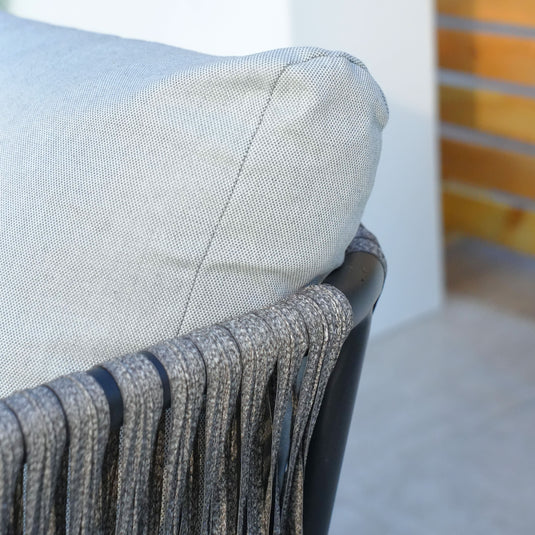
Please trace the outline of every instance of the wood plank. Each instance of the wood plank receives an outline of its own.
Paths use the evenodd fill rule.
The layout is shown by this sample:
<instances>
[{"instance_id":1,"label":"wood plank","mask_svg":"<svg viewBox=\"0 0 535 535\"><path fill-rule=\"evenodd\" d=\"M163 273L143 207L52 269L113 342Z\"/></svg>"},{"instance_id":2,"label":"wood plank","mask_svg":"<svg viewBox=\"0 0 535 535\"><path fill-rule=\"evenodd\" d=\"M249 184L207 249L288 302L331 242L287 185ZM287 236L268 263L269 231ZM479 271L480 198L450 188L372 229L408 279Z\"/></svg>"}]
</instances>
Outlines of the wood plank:
<instances>
[{"instance_id":1,"label":"wood plank","mask_svg":"<svg viewBox=\"0 0 535 535\"><path fill-rule=\"evenodd\" d=\"M535 200L535 156L528 155L484 146L446 139L441 139L441 156L442 178L446 180L454 180L473 185L497 190Z\"/></svg>"},{"instance_id":2,"label":"wood plank","mask_svg":"<svg viewBox=\"0 0 535 535\"><path fill-rule=\"evenodd\" d=\"M487 22L522 26L527 27L535 27L535 2L532 0L437 0L437 6L438 10L441 14L467 18L480 21Z\"/></svg>"},{"instance_id":3,"label":"wood plank","mask_svg":"<svg viewBox=\"0 0 535 535\"><path fill-rule=\"evenodd\" d=\"M444 68L460 71L481 76L510 82L535 86L535 39L516 37L487 33L462 31L442 28L438 30L439 65Z\"/></svg>"},{"instance_id":4,"label":"wood plank","mask_svg":"<svg viewBox=\"0 0 535 535\"><path fill-rule=\"evenodd\" d=\"M443 209L445 228L447 232L458 232L500 244L520 252L535 255L535 212L512 207L495 201L488 197L472 197L445 189L443 196Z\"/></svg>"},{"instance_id":5,"label":"wood plank","mask_svg":"<svg viewBox=\"0 0 535 535\"><path fill-rule=\"evenodd\" d=\"M507 137L529 143L535 143L535 100L527 97L479 89L470 89L447 86L440 86L440 117L444 121L501 136Z\"/></svg>"}]
</instances>

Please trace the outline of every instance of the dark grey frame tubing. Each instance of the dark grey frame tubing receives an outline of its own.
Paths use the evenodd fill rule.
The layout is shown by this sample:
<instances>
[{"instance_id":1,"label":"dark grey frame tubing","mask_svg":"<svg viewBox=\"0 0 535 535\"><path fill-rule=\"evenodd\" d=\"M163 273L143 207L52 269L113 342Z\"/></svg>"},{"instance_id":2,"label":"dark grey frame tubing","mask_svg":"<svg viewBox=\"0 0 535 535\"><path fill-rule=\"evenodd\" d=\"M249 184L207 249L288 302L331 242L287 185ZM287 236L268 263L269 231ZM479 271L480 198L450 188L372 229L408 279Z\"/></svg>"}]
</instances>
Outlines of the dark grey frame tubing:
<instances>
[{"instance_id":1,"label":"dark grey frame tubing","mask_svg":"<svg viewBox=\"0 0 535 535\"><path fill-rule=\"evenodd\" d=\"M313 434L305 471L304 498L304 535L327 535L330 522L341 468L355 401L370 328L373 309L382 291L385 275L383 267L376 257L367 253L358 252L348 254L343 265L324 281L340 289L347 296L351 303L356 326L347 338L329 382Z\"/></svg>"}]
</instances>

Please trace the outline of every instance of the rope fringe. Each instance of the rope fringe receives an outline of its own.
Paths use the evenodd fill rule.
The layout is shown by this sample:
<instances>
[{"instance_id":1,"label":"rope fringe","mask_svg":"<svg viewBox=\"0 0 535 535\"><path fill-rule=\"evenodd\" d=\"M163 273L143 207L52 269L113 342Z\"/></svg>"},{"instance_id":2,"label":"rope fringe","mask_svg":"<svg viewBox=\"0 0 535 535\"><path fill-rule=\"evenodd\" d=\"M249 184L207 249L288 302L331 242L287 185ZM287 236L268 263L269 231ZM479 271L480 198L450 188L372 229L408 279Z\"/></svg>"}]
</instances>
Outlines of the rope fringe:
<instances>
[{"instance_id":1,"label":"rope fringe","mask_svg":"<svg viewBox=\"0 0 535 535\"><path fill-rule=\"evenodd\" d=\"M0 402L0 533L90 534L103 533L203 535L226 534L302 534L303 490L308 449L327 383L343 344L352 326L351 307L343 294L329 285L311 286L268 308L155 345L147 350L161 362L170 380L171 407L163 412L162 382L155 366L143 353L129 355L101 364L117 382L125 405L121 432L110 432L110 416L107 398L96 380L86 373L74 373L34 389L18 392Z\"/></svg>"}]
</instances>

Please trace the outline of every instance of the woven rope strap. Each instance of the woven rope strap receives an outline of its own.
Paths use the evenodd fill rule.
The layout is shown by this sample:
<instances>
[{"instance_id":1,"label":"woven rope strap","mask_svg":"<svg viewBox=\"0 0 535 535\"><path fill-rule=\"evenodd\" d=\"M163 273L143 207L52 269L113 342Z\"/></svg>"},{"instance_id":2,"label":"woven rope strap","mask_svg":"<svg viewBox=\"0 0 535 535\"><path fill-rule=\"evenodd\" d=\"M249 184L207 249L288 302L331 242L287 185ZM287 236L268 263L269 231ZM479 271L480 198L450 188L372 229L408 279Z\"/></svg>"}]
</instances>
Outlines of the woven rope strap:
<instances>
[{"instance_id":1,"label":"woven rope strap","mask_svg":"<svg viewBox=\"0 0 535 535\"><path fill-rule=\"evenodd\" d=\"M102 469L110 424L108 403L102 389L91 376L79 372L56 380L48 384L60 401L66 416L68 428L68 467L66 517L66 533L89 534L97 532L101 524Z\"/></svg>"},{"instance_id":2,"label":"woven rope strap","mask_svg":"<svg viewBox=\"0 0 535 535\"><path fill-rule=\"evenodd\" d=\"M24 453L24 441L22 431L16 416L6 404L0 401L0 518L0 533L12 534L20 531L20 526L16 525L15 503L16 495L16 491L22 470Z\"/></svg>"}]
</instances>

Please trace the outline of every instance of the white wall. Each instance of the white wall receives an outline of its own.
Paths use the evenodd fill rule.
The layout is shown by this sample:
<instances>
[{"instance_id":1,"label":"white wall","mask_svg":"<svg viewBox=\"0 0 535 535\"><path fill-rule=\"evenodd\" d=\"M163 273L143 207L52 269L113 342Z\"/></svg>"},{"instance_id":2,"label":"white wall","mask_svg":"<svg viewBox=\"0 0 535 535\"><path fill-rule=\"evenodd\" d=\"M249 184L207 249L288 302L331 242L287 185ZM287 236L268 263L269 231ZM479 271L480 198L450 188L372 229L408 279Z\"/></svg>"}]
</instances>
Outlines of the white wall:
<instances>
[{"instance_id":1,"label":"white wall","mask_svg":"<svg viewBox=\"0 0 535 535\"><path fill-rule=\"evenodd\" d=\"M433 1L421 0L403 2L396 0L201 0L154 0L150 2L135 0L95 0L91 1L55 0L11 0L11 11L20 15L61 24L161 42L214 54L242 54L297 44L307 44L348 51L364 61L385 92L390 108L390 120L384 135L383 152L374 190L363 221L379 236L389 262L389 273L384 293L375 317L374 332L380 332L437 308L442 300L442 269L437 160L435 89Z\"/></svg>"},{"instance_id":2,"label":"white wall","mask_svg":"<svg viewBox=\"0 0 535 535\"><path fill-rule=\"evenodd\" d=\"M88 30L159 42L212 54L225 55L237 55L251 53L268 49L289 46L291 39L290 9L287 0L88 0L8 0L9 11L15 14L60 25L71 26Z\"/></svg>"},{"instance_id":3,"label":"white wall","mask_svg":"<svg viewBox=\"0 0 535 535\"><path fill-rule=\"evenodd\" d=\"M437 308L443 301L442 245L441 241L437 143L437 119L435 99L435 72L434 3L427 0L402 1L398 0L292 0L292 20L294 44L311 44L348 51L363 60L384 91L390 108L390 119L384 133L383 149L375 186L364 216L364 222L380 239L390 264L386 286L374 320L375 333Z\"/></svg>"}]
</instances>

